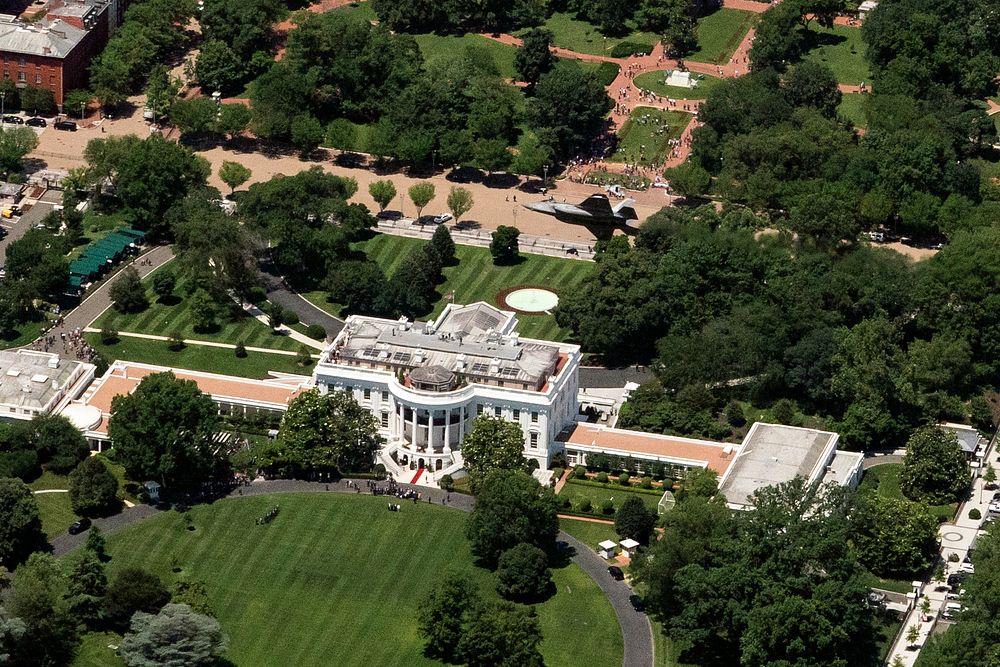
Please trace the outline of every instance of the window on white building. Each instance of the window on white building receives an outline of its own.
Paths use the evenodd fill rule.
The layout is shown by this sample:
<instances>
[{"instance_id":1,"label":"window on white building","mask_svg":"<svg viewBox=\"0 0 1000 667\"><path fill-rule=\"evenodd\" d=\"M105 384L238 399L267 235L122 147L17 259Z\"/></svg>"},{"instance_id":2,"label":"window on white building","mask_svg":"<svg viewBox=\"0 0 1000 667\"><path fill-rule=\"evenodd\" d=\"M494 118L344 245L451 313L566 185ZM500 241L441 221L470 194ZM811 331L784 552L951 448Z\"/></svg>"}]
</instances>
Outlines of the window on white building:
<instances>
[{"instance_id":1,"label":"window on white building","mask_svg":"<svg viewBox=\"0 0 1000 667\"><path fill-rule=\"evenodd\" d=\"M353 386L347 385L345 385L344 390L346 392L350 394L353 394L353 390L354 390Z\"/></svg>"},{"instance_id":2,"label":"window on white building","mask_svg":"<svg viewBox=\"0 0 1000 667\"><path fill-rule=\"evenodd\" d=\"M365 388L363 391L363 395L365 400L370 400L371 398L371 392L370 388Z\"/></svg>"},{"instance_id":3,"label":"window on white building","mask_svg":"<svg viewBox=\"0 0 1000 667\"><path fill-rule=\"evenodd\" d=\"M501 416L501 408L499 407L494 407L494 416L498 418Z\"/></svg>"},{"instance_id":4,"label":"window on white building","mask_svg":"<svg viewBox=\"0 0 1000 667\"><path fill-rule=\"evenodd\" d=\"M389 398L389 395L387 391L382 391L381 394L381 400L384 402L388 402Z\"/></svg>"},{"instance_id":5,"label":"window on white building","mask_svg":"<svg viewBox=\"0 0 1000 667\"><path fill-rule=\"evenodd\" d=\"M518 409L513 409L512 414L512 416L513 420L518 421L520 420L520 410Z\"/></svg>"},{"instance_id":6,"label":"window on white building","mask_svg":"<svg viewBox=\"0 0 1000 667\"><path fill-rule=\"evenodd\" d=\"M484 406L480 404L476 406L476 412L477 416L481 416L483 414L484 410Z\"/></svg>"},{"instance_id":7,"label":"window on white building","mask_svg":"<svg viewBox=\"0 0 1000 667\"><path fill-rule=\"evenodd\" d=\"M529 441L531 448L538 448L538 437L540 435L536 432L529 432Z\"/></svg>"},{"instance_id":8,"label":"window on white building","mask_svg":"<svg viewBox=\"0 0 1000 667\"><path fill-rule=\"evenodd\" d=\"M386 428L389 426L389 413L385 412L381 412L381 427Z\"/></svg>"},{"instance_id":9,"label":"window on white building","mask_svg":"<svg viewBox=\"0 0 1000 667\"><path fill-rule=\"evenodd\" d=\"M533 411L532 413L531 411L531 422L534 423L538 423L538 421L539 415L537 411Z\"/></svg>"}]
</instances>

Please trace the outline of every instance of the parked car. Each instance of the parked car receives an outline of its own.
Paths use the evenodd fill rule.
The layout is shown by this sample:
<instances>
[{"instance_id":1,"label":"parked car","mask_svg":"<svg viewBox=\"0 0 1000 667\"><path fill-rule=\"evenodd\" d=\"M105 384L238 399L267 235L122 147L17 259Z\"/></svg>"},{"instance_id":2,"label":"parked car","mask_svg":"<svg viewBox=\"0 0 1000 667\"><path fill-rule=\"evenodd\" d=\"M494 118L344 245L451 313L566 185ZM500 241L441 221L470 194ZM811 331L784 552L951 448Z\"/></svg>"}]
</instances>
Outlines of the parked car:
<instances>
[{"instance_id":1,"label":"parked car","mask_svg":"<svg viewBox=\"0 0 1000 667\"><path fill-rule=\"evenodd\" d=\"M452 215L446 213L438 215L433 218L433 222L436 224L442 224L447 222L452 219Z\"/></svg>"},{"instance_id":2,"label":"parked car","mask_svg":"<svg viewBox=\"0 0 1000 667\"><path fill-rule=\"evenodd\" d=\"M47 126L47 121L43 118L38 117L29 118L26 122L26 125L33 127L38 127L43 128Z\"/></svg>"},{"instance_id":3,"label":"parked car","mask_svg":"<svg viewBox=\"0 0 1000 667\"><path fill-rule=\"evenodd\" d=\"M984 490L991 491L995 491L998 487L997 483L995 482L986 482L984 485Z\"/></svg>"},{"instance_id":4,"label":"parked car","mask_svg":"<svg viewBox=\"0 0 1000 667\"><path fill-rule=\"evenodd\" d=\"M20 117L15 115L3 115L3 121L7 123L15 124L19 125L24 124L24 120Z\"/></svg>"},{"instance_id":5,"label":"parked car","mask_svg":"<svg viewBox=\"0 0 1000 667\"><path fill-rule=\"evenodd\" d=\"M644 603L641 597L637 595L629 595L629 601L634 610L638 612L643 612L645 609Z\"/></svg>"},{"instance_id":6,"label":"parked car","mask_svg":"<svg viewBox=\"0 0 1000 667\"><path fill-rule=\"evenodd\" d=\"M624 574L621 568L617 566L609 566L608 571L609 575L614 579L620 581L624 579Z\"/></svg>"},{"instance_id":7,"label":"parked car","mask_svg":"<svg viewBox=\"0 0 1000 667\"><path fill-rule=\"evenodd\" d=\"M79 128L75 122L66 120L62 120L54 122L54 126L57 130L70 131L75 131Z\"/></svg>"},{"instance_id":8,"label":"parked car","mask_svg":"<svg viewBox=\"0 0 1000 667\"><path fill-rule=\"evenodd\" d=\"M70 535L76 535L85 531L91 526L91 520L86 518L82 518L76 522L71 525L68 530Z\"/></svg>"}]
</instances>

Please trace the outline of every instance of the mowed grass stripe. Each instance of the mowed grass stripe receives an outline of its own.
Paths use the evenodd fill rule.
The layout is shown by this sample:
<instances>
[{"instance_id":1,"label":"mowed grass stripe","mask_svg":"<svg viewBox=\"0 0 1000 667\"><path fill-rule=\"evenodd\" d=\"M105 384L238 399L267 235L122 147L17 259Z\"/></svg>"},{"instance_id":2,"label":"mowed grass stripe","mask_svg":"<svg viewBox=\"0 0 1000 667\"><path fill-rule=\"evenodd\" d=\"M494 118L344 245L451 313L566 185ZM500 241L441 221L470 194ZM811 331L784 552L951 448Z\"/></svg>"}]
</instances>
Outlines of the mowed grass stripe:
<instances>
[{"instance_id":1,"label":"mowed grass stripe","mask_svg":"<svg viewBox=\"0 0 1000 667\"><path fill-rule=\"evenodd\" d=\"M215 610L230 639L230 658L236 665L326 665L404 667L437 664L424 658L415 623L419 601L447 569L468 572L487 597L495 596L491 574L473 567L464 534L465 514L424 503L404 504L400 514L385 512L387 499L339 494L280 494L271 496L231 499L189 510L196 531L186 531L181 515L170 512L108 536L111 573L136 563L157 573L169 587L178 579L205 581ZM548 665L620 665L622 652L616 644L619 631L609 604L592 581L573 566L565 571L581 578L573 584L574 604L555 604L559 596L538 607L542 622L552 629L544 648ZM606 609L576 609L577 594L590 588ZM577 650L581 643L569 629L585 626L597 649ZM258 526L253 522L274 504L282 509L272 525ZM179 574L171 572L175 562L183 568Z\"/></svg>"}]
</instances>

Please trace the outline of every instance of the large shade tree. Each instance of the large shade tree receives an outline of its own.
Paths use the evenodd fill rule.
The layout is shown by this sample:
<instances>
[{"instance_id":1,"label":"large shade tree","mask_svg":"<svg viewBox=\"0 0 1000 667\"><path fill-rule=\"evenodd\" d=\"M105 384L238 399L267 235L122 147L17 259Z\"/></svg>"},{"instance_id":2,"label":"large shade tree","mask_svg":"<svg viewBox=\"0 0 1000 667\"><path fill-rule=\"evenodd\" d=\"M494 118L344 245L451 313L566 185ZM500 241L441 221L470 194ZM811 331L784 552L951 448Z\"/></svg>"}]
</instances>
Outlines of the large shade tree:
<instances>
[{"instance_id":1,"label":"large shade tree","mask_svg":"<svg viewBox=\"0 0 1000 667\"><path fill-rule=\"evenodd\" d=\"M477 491L480 485L489 473L497 471L515 471L525 469L526 460L523 455L525 444L523 432L519 424L501 418L484 415L479 417L460 445L465 468L469 475L473 490Z\"/></svg>"},{"instance_id":2,"label":"large shade tree","mask_svg":"<svg viewBox=\"0 0 1000 667\"><path fill-rule=\"evenodd\" d=\"M549 552L555 546L555 538L559 530L555 498L551 490L543 487L533 477L523 472L498 471L486 476L477 495L476 504L467 526L467 534L473 554L485 564L492 566L496 564L501 554L508 549L521 543L531 544Z\"/></svg>"},{"instance_id":3,"label":"large shade tree","mask_svg":"<svg viewBox=\"0 0 1000 667\"><path fill-rule=\"evenodd\" d=\"M212 441L218 423L216 406L210 397L201 392L194 381L178 379L171 371L146 376L132 394L116 396L112 401L108 432L115 445L115 449L128 477L139 480L154 479L166 487L185 490L195 488L213 474Z\"/></svg>"}]
</instances>

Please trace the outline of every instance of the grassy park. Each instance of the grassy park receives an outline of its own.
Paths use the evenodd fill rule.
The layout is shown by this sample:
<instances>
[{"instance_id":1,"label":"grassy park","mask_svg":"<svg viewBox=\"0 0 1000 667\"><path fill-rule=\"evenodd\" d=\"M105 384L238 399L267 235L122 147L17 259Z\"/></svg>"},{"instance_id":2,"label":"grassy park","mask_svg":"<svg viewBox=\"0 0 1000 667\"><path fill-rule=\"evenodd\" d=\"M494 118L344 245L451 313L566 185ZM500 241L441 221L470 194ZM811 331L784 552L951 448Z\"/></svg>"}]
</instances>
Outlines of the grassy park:
<instances>
[{"instance_id":1,"label":"grassy park","mask_svg":"<svg viewBox=\"0 0 1000 667\"><path fill-rule=\"evenodd\" d=\"M126 337L121 337L117 343L107 345L101 342L99 333L89 333L84 335L90 345L109 361L117 359L252 378L266 378L270 371L307 375L311 374L311 367L298 366L295 356L282 354L249 351L246 358L237 358L234 351L230 349L193 345L187 345L179 351L170 350L166 341Z\"/></svg>"},{"instance_id":2,"label":"grassy park","mask_svg":"<svg viewBox=\"0 0 1000 667\"><path fill-rule=\"evenodd\" d=\"M446 295L455 290L455 303L469 303L481 300L496 306L495 296L503 289L523 284L540 284L562 293L572 291L592 269L593 263L536 255L522 254L522 261L512 266L494 266L487 248L458 245L455 252L459 263L443 268L444 281L436 290L441 297L427 316L434 316L440 313L448 302ZM422 244L422 240L379 234L354 246L380 265L387 276L391 276L410 250ZM567 338L569 331L559 327L551 315L521 315L519 330L524 337L562 340ZM327 301L327 292L314 291L302 294L319 307L338 316L342 315L340 307Z\"/></svg>"},{"instance_id":3,"label":"grassy park","mask_svg":"<svg viewBox=\"0 0 1000 667\"><path fill-rule=\"evenodd\" d=\"M830 28L811 24L809 32L810 44L805 59L824 64L831 68L838 83L854 85L871 81L870 69L864 57L865 46L858 28L836 25Z\"/></svg>"},{"instance_id":4,"label":"grassy park","mask_svg":"<svg viewBox=\"0 0 1000 667\"><path fill-rule=\"evenodd\" d=\"M541 26L553 33L553 45L575 52L594 55L610 55L611 51L619 44L625 42L630 42L643 45L651 48L659 41L659 37L653 33L641 32L635 32L624 37L617 38L604 36L597 27L590 23L576 19L571 13L556 12Z\"/></svg>"},{"instance_id":5,"label":"grassy park","mask_svg":"<svg viewBox=\"0 0 1000 667\"><path fill-rule=\"evenodd\" d=\"M599 543L606 540L612 540L617 542L619 538L616 533L613 525L593 522L584 519L562 518L560 522L560 528L567 533L579 540L585 545L595 551Z\"/></svg>"},{"instance_id":6,"label":"grassy park","mask_svg":"<svg viewBox=\"0 0 1000 667\"><path fill-rule=\"evenodd\" d=\"M750 28L754 26L757 20L757 15L751 12L741 10L722 8L698 21L697 33L699 49L686 60L716 64L722 64L728 62Z\"/></svg>"},{"instance_id":7,"label":"grassy park","mask_svg":"<svg viewBox=\"0 0 1000 667\"><path fill-rule=\"evenodd\" d=\"M666 70L655 70L657 71L646 72L636 77L633 82L636 87L653 93L662 97L686 100L700 100L706 98L710 90L720 84L722 80L716 77L697 74L691 76L700 80L699 85L693 88L666 85L667 74Z\"/></svg>"},{"instance_id":8,"label":"grassy park","mask_svg":"<svg viewBox=\"0 0 1000 667\"><path fill-rule=\"evenodd\" d=\"M415 621L419 603L445 570L464 572L481 584L483 595L494 596L490 573L474 567L463 532L465 516L455 510L428 504L404 504L401 513L386 513L384 500L368 496L285 494L224 500L188 511L195 530L186 530L183 516L173 511L108 536L109 574L128 566L139 566L157 573L169 587L181 579L204 581L218 618L230 640L229 660L238 665L300 665L313 664L411 666L440 664L424 657ZM574 565L553 571L558 594L536 607L544 639L541 647L547 666L568 667L585 664L600 667L621 664L624 646L612 608L596 584ZM77 666L115 664L106 648L108 635L88 642ZM255 520L276 504L280 513L273 523L257 527Z\"/></svg>"},{"instance_id":9,"label":"grassy park","mask_svg":"<svg viewBox=\"0 0 1000 667\"><path fill-rule=\"evenodd\" d=\"M637 163L647 165L661 165L671 152L670 140L679 138L692 119L690 114L678 111L668 111L647 107L636 107L618 132L619 143L616 150L608 160L614 162Z\"/></svg>"},{"instance_id":10,"label":"grassy park","mask_svg":"<svg viewBox=\"0 0 1000 667\"><path fill-rule=\"evenodd\" d=\"M234 307L230 316L221 315L219 328L212 332L198 332L194 326L195 318L191 308L192 300L180 296L186 294L185 283L180 279L174 293L179 296L160 302L150 288L152 280L150 276L144 280L150 306L140 313L122 314L110 308L91 326L96 328L111 327L120 332L128 332L167 336L179 332L184 339L203 340L234 344L241 341L247 346L292 351L298 351L300 344L288 337L275 333L265 324Z\"/></svg>"},{"instance_id":11,"label":"grassy park","mask_svg":"<svg viewBox=\"0 0 1000 667\"><path fill-rule=\"evenodd\" d=\"M513 64L517 49L489 38L474 34L467 34L460 36L427 33L414 36L426 63L442 55L452 56L463 53L466 48L473 47L484 50L490 54L502 77L507 78L515 78L515 73Z\"/></svg>"},{"instance_id":12,"label":"grassy park","mask_svg":"<svg viewBox=\"0 0 1000 667\"><path fill-rule=\"evenodd\" d=\"M854 93L847 94L843 94L841 103L838 107L838 114L842 117L852 122L856 128L866 128L867 124L867 118L865 114L865 95Z\"/></svg>"}]
</instances>

